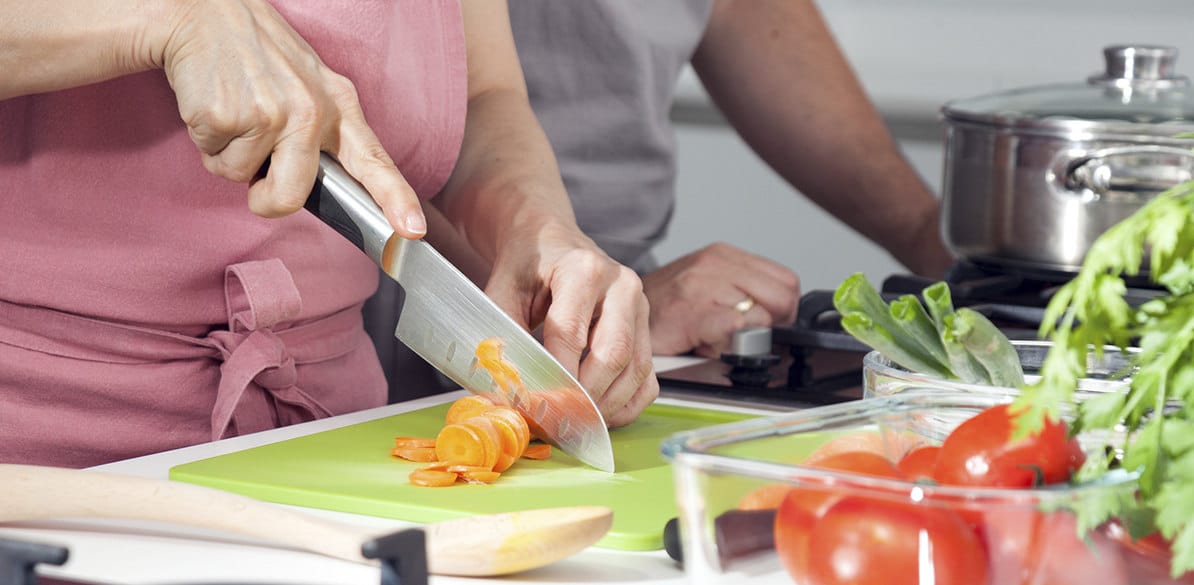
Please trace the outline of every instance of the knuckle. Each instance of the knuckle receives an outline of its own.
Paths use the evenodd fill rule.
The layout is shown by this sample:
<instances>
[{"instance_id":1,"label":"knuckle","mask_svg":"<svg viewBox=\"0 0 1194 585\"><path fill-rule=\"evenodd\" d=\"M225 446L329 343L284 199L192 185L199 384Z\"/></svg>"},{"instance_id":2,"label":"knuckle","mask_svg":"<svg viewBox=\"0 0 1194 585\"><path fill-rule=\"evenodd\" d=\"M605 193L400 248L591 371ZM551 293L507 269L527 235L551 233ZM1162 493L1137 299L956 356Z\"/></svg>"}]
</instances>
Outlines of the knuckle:
<instances>
[{"instance_id":1,"label":"knuckle","mask_svg":"<svg viewBox=\"0 0 1194 585\"><path fill-rule=\"evenodd\" d=\"M560 342L569 350L578 353L586 347L587 343L587 324L577 317L569 317L567 318L556 318L555 323L556 335Z\"/></svg>"},{"instance_id":2,"label":"knuckle","mask_svg":"<svg viewBox=\"0 0 1194 585\"><path fill-rule=\"evenodd\" d=\"M631 363L634 356L635 342L629 331L615 335L599 350L594 350L600 363L616 371L625 370Z\"/></svg>"},{"instance_id":3,"label":"knuckle","mask_svg":"<svg viewBox=\"0 0 1194 585\"><path fill-rule=\"evenodd\" d=\"M637 380L646 380L654 378L654 374L655 372L652 360L649 353L635 361L634 368L635 366L634 373Z\"/></svg>"},{"instance_id":4,"label":"knuckle","mask_svg":"<svg viewBox=\"0 0 1194 585\"><path fill-rule=\"evenodd\" d=\"M397 167L383 145L377 142L370 142L361 149L360 156L361 161L370 169L375 170L391 170Z\"/></svg>"},{"instance_id":5,"label":"knuckle","mask_svg":"<svg viewBox=\"0 0 1194 585\"><path fill-rule=\"evenodd\" d=\"M329 73L327 81L327 91L329 96L334 102L342 107L346 106L356 107L359 103L359 94L355 85L348 77L337 73Z\"/></svg>"},{"instance_id":6,"label":"knuckle","mask_svg":"<svg viewBox=\"0 0 1194 585\"><path fill-rule=\"evenodd\" d=\"M289 106L289 111L287 117L287 124L299 131L308 131L315 133L322 127L325 114L314 100L303 98L296 98Z\"/></svg>"},{"instance_id":7,"label":"knuckle","mask_svg":"<svg viewBox=\"0 0 1194 585\"><path fill-rule=\"evenodd\" d=\"M706 248L711 254L722 255L728 254L733 249L730 245L724 242L715 242L707 246Z\"/></svg>"}]
</instances>

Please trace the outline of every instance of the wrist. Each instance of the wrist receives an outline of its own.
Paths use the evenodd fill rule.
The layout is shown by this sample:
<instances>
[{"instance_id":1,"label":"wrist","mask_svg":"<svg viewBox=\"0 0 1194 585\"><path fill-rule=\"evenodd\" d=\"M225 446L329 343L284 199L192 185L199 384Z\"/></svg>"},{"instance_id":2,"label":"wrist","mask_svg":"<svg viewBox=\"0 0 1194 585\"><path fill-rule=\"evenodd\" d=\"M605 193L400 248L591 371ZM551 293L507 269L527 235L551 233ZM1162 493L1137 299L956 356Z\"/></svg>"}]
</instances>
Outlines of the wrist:
<instances>
[{"instance_id":1,"label":"wrist","mask_svg":"<svg viewBox=\"0 0 1194 585\"><path fill-rule=\"evenodd\" d=\"M139 3L143 9L137 11L138 15L132 26L138 32L132 37L133 41L129 50L134 59L146 69L166 69L172 60L171 56L175 50L174 45L179 32L187 22L193 19L195 11L201 3L194 0L143 0Z\"/></svg>"}]
</instances>

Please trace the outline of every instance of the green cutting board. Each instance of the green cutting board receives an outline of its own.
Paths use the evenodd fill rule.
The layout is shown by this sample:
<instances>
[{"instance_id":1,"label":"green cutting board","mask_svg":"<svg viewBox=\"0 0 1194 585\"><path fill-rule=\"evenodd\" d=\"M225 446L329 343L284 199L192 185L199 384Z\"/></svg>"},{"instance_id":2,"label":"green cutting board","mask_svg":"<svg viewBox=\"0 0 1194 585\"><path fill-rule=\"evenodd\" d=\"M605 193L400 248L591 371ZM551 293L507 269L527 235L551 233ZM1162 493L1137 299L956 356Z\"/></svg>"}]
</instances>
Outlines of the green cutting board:
<instances>
[{"instance_id":1,"label":"green cutting board","mask_svg":"<svg viewBox=\"0 0 1194 585\"><path fill-rule=\"evenodd\" d=\"M666 521L676 515L671 465L660 454L661 441L676 432L743 419L750 415L662 404L651 405L633 424L611 431L616 469L614 475L595 470L555 449L549 461L520 460L491 485L460 484L435 489L411 485L407 478L410 471L424 464L403 461L389 455L395 436L434 437L443 424L448 404L436 406L176 466L169 471L171 479L217 488L272 502L425 523L472 515L561 506L602 505L614 509L612 529L597 546L627 550L653 550L663 548L662 533Z\"/></svg>"}]
</instances>

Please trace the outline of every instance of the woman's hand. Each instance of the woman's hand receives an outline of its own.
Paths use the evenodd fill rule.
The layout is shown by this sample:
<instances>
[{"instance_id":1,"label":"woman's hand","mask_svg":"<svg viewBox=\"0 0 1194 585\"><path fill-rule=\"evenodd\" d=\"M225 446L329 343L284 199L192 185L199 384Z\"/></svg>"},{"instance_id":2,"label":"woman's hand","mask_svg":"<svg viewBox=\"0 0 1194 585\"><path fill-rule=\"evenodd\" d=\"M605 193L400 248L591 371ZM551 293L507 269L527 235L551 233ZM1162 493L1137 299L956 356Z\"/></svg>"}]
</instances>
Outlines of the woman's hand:
<instances>
[{"instance_id":1,"label":"woman's hand","mask_svg":"<svg viewBox=\"0 0 1194 585\"><path fill-rule=\"evenodd\" d=\"M763 327L794 321L800 293L800 282L796 274L780 264L726 244L713 244L670 263L644 277L645 291L651 307L651 329L654 353L660 355L675 355L693 351L705 357L716 357L727 349L734 332L745 327Z\"/></svg>"},{"instance_id":2,"label":"woman's hand","mask_svg":"<svg viewBox=\"0 0 1194 585\"><path fill-rule=\"evenodd\" d=\"M633 271L615 262L573 226L548 226L514 239L497 256L486 292L523 326L532 329L542 322L545 347L578 379L594 398L608 425L614 427L631 423L658 395L659 387L653 371L647 300L640 280Z\"/></svg>"},{"instance_id":3,"label":"woman's hand","mask_svg":"<svg viewBox=\"0 0 1194 585\"><path fill-rule=\"evenodd\" d=\"M373 195L394 227L405 237L416 238L426 233L426 223L417 197L364 119L353 82L329 69L309 46L265 0L198 0L184 3L171 22L170 33L162 49L161 65L176 95L180 114L209 171L234 181L249 183L249 207L254 213L271 218L300 210L315 183L320 151L331 153ZM264 178L257 175L268 158L270 165Z\"/></svg>"}]
</instances>

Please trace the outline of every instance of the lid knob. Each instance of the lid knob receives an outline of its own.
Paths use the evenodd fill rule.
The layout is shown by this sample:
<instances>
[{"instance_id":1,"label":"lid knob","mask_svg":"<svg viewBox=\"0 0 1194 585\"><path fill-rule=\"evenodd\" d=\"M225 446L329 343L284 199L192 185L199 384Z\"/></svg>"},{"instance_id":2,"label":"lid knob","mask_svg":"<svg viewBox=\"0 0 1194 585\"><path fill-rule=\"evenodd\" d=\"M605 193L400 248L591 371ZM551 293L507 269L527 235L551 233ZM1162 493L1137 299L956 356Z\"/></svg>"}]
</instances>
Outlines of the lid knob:
<instances>
[{"instance_id":1,"label":"lid knob","mask_svg":"<svg viewBox=\"0 0 1194 585\"><path fill-rule=\"evenodd\" d=\"M1105 73L1092 76L1088 80L1091 84L1116 86L1131 85L1185 85L1188 81L1187 77L1175 75L1175 67L1178 51L1175 47L1151 45L1117 45L1104 47Z\"/></svg>"}]
</instances>

